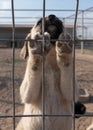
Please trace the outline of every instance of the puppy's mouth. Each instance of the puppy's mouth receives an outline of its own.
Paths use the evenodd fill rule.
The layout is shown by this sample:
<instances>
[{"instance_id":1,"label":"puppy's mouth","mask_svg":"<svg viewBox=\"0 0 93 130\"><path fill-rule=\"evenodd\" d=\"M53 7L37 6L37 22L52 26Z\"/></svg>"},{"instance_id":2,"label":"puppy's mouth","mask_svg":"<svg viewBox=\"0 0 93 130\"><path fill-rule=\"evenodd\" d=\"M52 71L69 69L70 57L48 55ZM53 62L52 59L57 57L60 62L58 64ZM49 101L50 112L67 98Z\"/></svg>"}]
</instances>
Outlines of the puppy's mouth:
<instances>
[{"instance_id":1,"label":"puppy's mouth","mask_svg":"<svg viewBox=\"0 0 93 130\"><path fill-rule=\"evenodd\" d=\"M58 30L56 26L51 24L51 26L50 24L47 28L47 30L51 37L51 39L55 39L58 38L59 34L58 35ZM50 42L56 42L54 40Z\"/></svg>"},{"instance_id":2,"label":"puppy's mouth","mask_svg":"<svg viewBox=\"0 0 93 130\"><path fill-rule=\"evenodd\" d=\"M49 15L49 16L45 18L45 31L47 31L50 35L51 40L53 40L50 42L55 43L55 40L58 39L58 38L61 32L62 34L63 30L63 24L61 20L57 17L54 15Z\"/></svg>"}]
</instances>

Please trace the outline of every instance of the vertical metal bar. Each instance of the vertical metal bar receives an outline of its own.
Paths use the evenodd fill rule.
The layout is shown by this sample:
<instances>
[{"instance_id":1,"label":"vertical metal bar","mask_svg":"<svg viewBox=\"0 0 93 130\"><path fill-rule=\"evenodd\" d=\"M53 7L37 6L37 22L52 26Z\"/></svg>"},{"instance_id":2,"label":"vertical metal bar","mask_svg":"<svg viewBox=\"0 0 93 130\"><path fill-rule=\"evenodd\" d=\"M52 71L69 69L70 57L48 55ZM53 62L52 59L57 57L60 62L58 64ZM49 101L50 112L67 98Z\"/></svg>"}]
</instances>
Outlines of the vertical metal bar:
<instances>
[{"instance_id":1,"label":"vertical metal bar","mask_svg":"<svg viewBox=\"0 0 93 130\"><path fill-rule=\"evenodd\" d=\"M82 11L82 40L83 40L84 36L84 11ZM84 44L81 40L81 52L83 55L84 51Z\"/></svg>"},{"instance_id":2,"label":"vertical metal bar","mask_svg":"<svg viewBox=\"0 0 93 130\"><path fill-rule=\"evenodd\" d=\"M78 10L79 4L79 0L75 0L77 1L76 4L75 16L74 27L74 33L73 42L74 40L73 45L73 52L72 56L73 62L73 80L72 78L73 82L73 130L75 130L75 108L74 110L75 106L75 48L76 34L76 26L77 20Z\"/></svg>"},{"instance_id":3,"label":"vertical metal bar","mask_svg":"<svg viewBox=\"0 0 93 130\"><path fill-rule=\"evenodd\" d=\"M63 18L63 22L64 28L64 33L66 33L66 20L67 19Z\"/></svg>"},{"instance_id":4,"label":"vertical metal bar","mask_svg":"<svg viewBox=\"0 0 93 130\"><path fill-rule=\"evenodd\" d=\"M82 40L84 37L84 11L82 11Z\"/></svg>"},{"instance_id":5,"label":"vertical metal bar","mask_svg":"<svg viewBox=\"0 0 93 130\"><path fill-rule=\"evenodd\" d=\"M14 72L15 58L15 26L14 13L14 1L12 0L11 1L12 15L12 73L11 77L12 83L12 96L13 102L12 100L13 104L13 130L15 130L15 95L14 82Z\"/></svg>"},{"instance_id":6,"label":"vertical metal bar","mask_svg":"<svg viewBox=\"0 0 93 130\"><path fill-rule=\"evenodd\" d=\"M45 130L45 55L44 51L45 41L44 35L45 29L45 0L43 0L43 14L42 27L42 36L43 34L42 43L42 121L43 119L42 124L42 130Z\"/></svg>"}]
</instances>

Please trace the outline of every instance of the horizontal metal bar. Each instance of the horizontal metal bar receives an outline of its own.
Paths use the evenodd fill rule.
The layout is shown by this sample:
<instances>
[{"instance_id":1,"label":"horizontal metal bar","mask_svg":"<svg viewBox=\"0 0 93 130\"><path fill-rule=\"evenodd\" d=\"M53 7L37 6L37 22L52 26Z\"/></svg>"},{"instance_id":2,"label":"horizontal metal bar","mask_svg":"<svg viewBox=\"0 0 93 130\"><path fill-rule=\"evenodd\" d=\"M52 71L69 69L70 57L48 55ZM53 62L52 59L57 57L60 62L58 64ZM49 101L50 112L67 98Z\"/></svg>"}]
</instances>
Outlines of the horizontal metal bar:
<instances>
[{"instance_id":1,"label":"horizontal metal bar","mask_svg":"<svg viewBox=\"0 0 93 130\"><path fill-rule=\"evenodd\" d=\"M42 17L32 17L28 16L30 17L15 17L15 19L33 19L31 18L35 19L33 18L38 19ZM6 16L4 17L5 16L1 17L0 18L5 19L9 19L13 17L8 17ZM93 20L93 18L89 17L86 17L83 19L88 20ZM74 19L74 17L69 18L71 17L66 18L62 17L59 17L57 18L64 19L62 18L67 19ZM82 17L78 17L78 21L80 18L82 21Z\"/></svg>"},{"instance_id":2,"label":"horizontal metal bar","mask_svg":"<svg viewBox=\"0 0 93 130\"><path fill-rule=\"evenodd\" d=\"M75 117L73 118L78 117L93 117L93 113L91 114L83 114L85 115L81 114L75 114L75 116L72 114L73 115L69 114L39 114L35 115L37 114L33 115L35 114L31 115L15 115L15 118L22 117L43 117L41 116L50 117ZM6 116L2 115L4 116L0 116L0 118L14 118L14 116L10 115L4 115Z\"/></svg>"},{"instance_id":3,"label":"horizontal metal bar","mask_svg":"<svg viewBox=\"0 0 93 130\"><path fill-rule=\"evenodd\" d=\"M35 115L37 114L33 115L15 115L15 117L42 117L43 116L48 117L52 117L56 116L61 117L62 116L63 117L67 116L65 117L73 117L73 115L69 115L63 114L64 115L59 114L61 115L53 114L54 115L50 114L45 115L47 114L41 114ZM13 118L12 114L11 116L0 116L0 118Z\"/></svg>"},{"instance_id":4,"label":"horizontal metal bar","mask_svg":"<svg viewBox=\"0 0 93 130\"><path fill-rule=\"evenodd\" d=\"M45 9L45 11L67 11L68 12L69 11L74 12L76 10L72 9ZM14 9L14 11L43 11L43 9ZM11 11L11 9L0 9L0 11ZM85 11L83 10L78 10L81 11Z\"/></svg>"},{"instance_id":5,"label":"horizontal metal bar","mask_svg":"<svg viewBox=\"0 0 93 130\"><path fill-rule=\"evenodd\" d=\"M19 42L23 41L21 42L26 41L31 41L29 42L34 41L42 41L42 38L41 40L37 40L31 39L30 40L20 39L19 38L17 39L16 37L14 41L16 42L19 41ZM78 42L83 42L81 41L85 42L93 42L93 39L78 39L80 40L75 40L76 44ZM67 42L72 40L66 40L68 39L64 40L52 39L47 41L53 42L57 41L61 41L65 42L66 41ZM12 42L12 39L0 39L1 42L8 41ZM93 43L89 43L91 44Z\"/></svg>"},{"instance_id":6,"label":"horizontal metal bar","mask_svg":"<svg viewBox=\"0 0 93 130\"><path fill-rule=\"evenodd\" d=\"M74 9L45 9L45 11L67 11L68 12L69 11L74 12L76 10ZM43 11L43 9L14 9L14 11ZM87 10L79 9L78 12L79 10L81 14L82 10L84 12L93 12L93 8L92 10ZM11 11L11 9L0 9L0 11Z\"/></svg>"}]
</instances>

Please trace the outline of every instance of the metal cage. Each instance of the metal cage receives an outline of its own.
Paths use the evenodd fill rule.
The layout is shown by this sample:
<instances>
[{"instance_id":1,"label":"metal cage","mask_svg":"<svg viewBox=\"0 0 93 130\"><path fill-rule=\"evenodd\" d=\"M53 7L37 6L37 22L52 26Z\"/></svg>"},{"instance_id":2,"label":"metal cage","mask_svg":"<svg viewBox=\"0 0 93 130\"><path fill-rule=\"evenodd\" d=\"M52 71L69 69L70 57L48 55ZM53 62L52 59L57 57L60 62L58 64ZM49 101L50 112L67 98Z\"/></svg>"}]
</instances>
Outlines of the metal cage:
<instances>
[{"instance_id":1,"label":"metal cage","mask_svg":"<svg viewBox=\"0 0 93 130\"><path fill-rule=\"evenodd\" d=\"M73 60L73 80L72 78L73 82L73 111L72 115L46 115L44 109L44 99L45 101L44 97L45 89L44 90L45 78L44 80L45 76L44 63L44 40L45 40L43 37L42 42L42 47L43 45L42 51L43 55L42 70L42 115L24 115L26 116L22 115L16 115L15 110L16 109L15 104L15 40L16 42L15 35L15 16L14 12L15 14L14 4L14 0L11 0L12 16L12 37L10 41L12 42L12 59L11 57L12 61L11 60L12 64L12 68L11 77L11 81L12 97L12 105L13 113L10 115L0 115L0 118L9 118L10 120L10 117L13 121L13 130L15 130L16 122L16 118L23 117L39 116L42 117L43 121L42 119L42 130L45 130L45 117L48 116L59 116L57 117L64 116L62 117L67 116L68 116L72 117L73 121L73 130L75 130L75 114L74 110L75 100L75 47L76 43L75 45L77 39L76 38L76 28L77 18L78 12L79 0L77 0L76 5L76 10L74 10L75 12L74 22L73 43L73 52L72 56ZM45 8L45 0L43 0L43 9L41 11L43 12L43 16L42 31L44 35L44 25L45 25L44 21L46 9ZM86 114L84 115L78 115L81 116L93 116L93 115ZM7 39L0 39L1 42L7 41ZM19 39L19 41L24 41L23 39Z\"/></svg>"}]
</instances>

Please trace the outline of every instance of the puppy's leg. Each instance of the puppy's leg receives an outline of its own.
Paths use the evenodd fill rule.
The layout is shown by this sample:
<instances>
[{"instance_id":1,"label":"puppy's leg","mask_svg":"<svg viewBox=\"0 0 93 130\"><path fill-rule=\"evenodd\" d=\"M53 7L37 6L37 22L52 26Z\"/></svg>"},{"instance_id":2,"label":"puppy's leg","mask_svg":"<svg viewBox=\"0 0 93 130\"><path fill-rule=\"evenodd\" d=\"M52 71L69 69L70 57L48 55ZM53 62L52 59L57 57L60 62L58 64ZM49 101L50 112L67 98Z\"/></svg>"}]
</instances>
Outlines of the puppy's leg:
<instances>
[{"instance_id":1,"label":"puppy's leg","mask_svg":"<svg viewBox=\"0 0 93 130\"><path fill-rule=\"evenodd\" d=\"M60 34L58 41L56 43L56 50L57 62L61 72L61 87L60 85L61 92L64 98L68 101L72 101L73 99L73 90L72 86L73 74L73 69L72 54L72 41L69 35L67 34ZM78 89L77 84L76 82L75 88L76 92L75 91L76 98L76 102L78 99Z\"/></svg>"},{"instance_id":2,"label":"puppy's leg","mask_svg":"<svg viewBox=\"0 0 93 130\"><path fill-rule=\"evenodd\" d=\"M85 130L93 130L93 124L92 124Z\"/></svg>"},{"instance_id":3,"label":"puppy's leg","mask_svg":"<svg viewBox=\"0 0 93 130\"><path fill-rule=\"evenodd\" d=\"M34 40L36 40L31 43L29 41L28 46L28 51L29 55L27 63L26 71L24 79L21 85L20 90L21 98L23 103L30 103L35 102L40 98L38 98L40 95L41 83L42 67L42 41L39 40L42 40L42 36L38 33L36 33L34 37ZM46 33L44 34L45 38L46 41L45 42L46 47L45 45L45 53L46 51L45 56L48 52L50 47L49 41L49 37L50 38L48 33Z\"/></svg>"},{"instance_id":4,"label":"puppy's leg","mask_svg":"<svg viewBox=\"0 0 93 130\"><path fill-rule=\"evenodd\" d=\"M20 93L22 102L24 103L28 103L35 102L39 96L40 92L40 88L41 76L41 66L40 59L42 58L38 57L36 58L38 59L32 59L34 58L30 59L28 58L26 70L25 76L20 88ZM39 63L37 65L36 62L38 62L34 60L38 60Z\"/></svg>"},{"instance_id":5,"label":"puppy's leg","mask_svg":"<svg viewBox=\"0 0 93 130\"><path fill-rule=\"evenodd\" d=\"M17 126L15 130L24 130L23 125L21 121L23 120L21 119Z\"/></svg>"}]
</instances>

